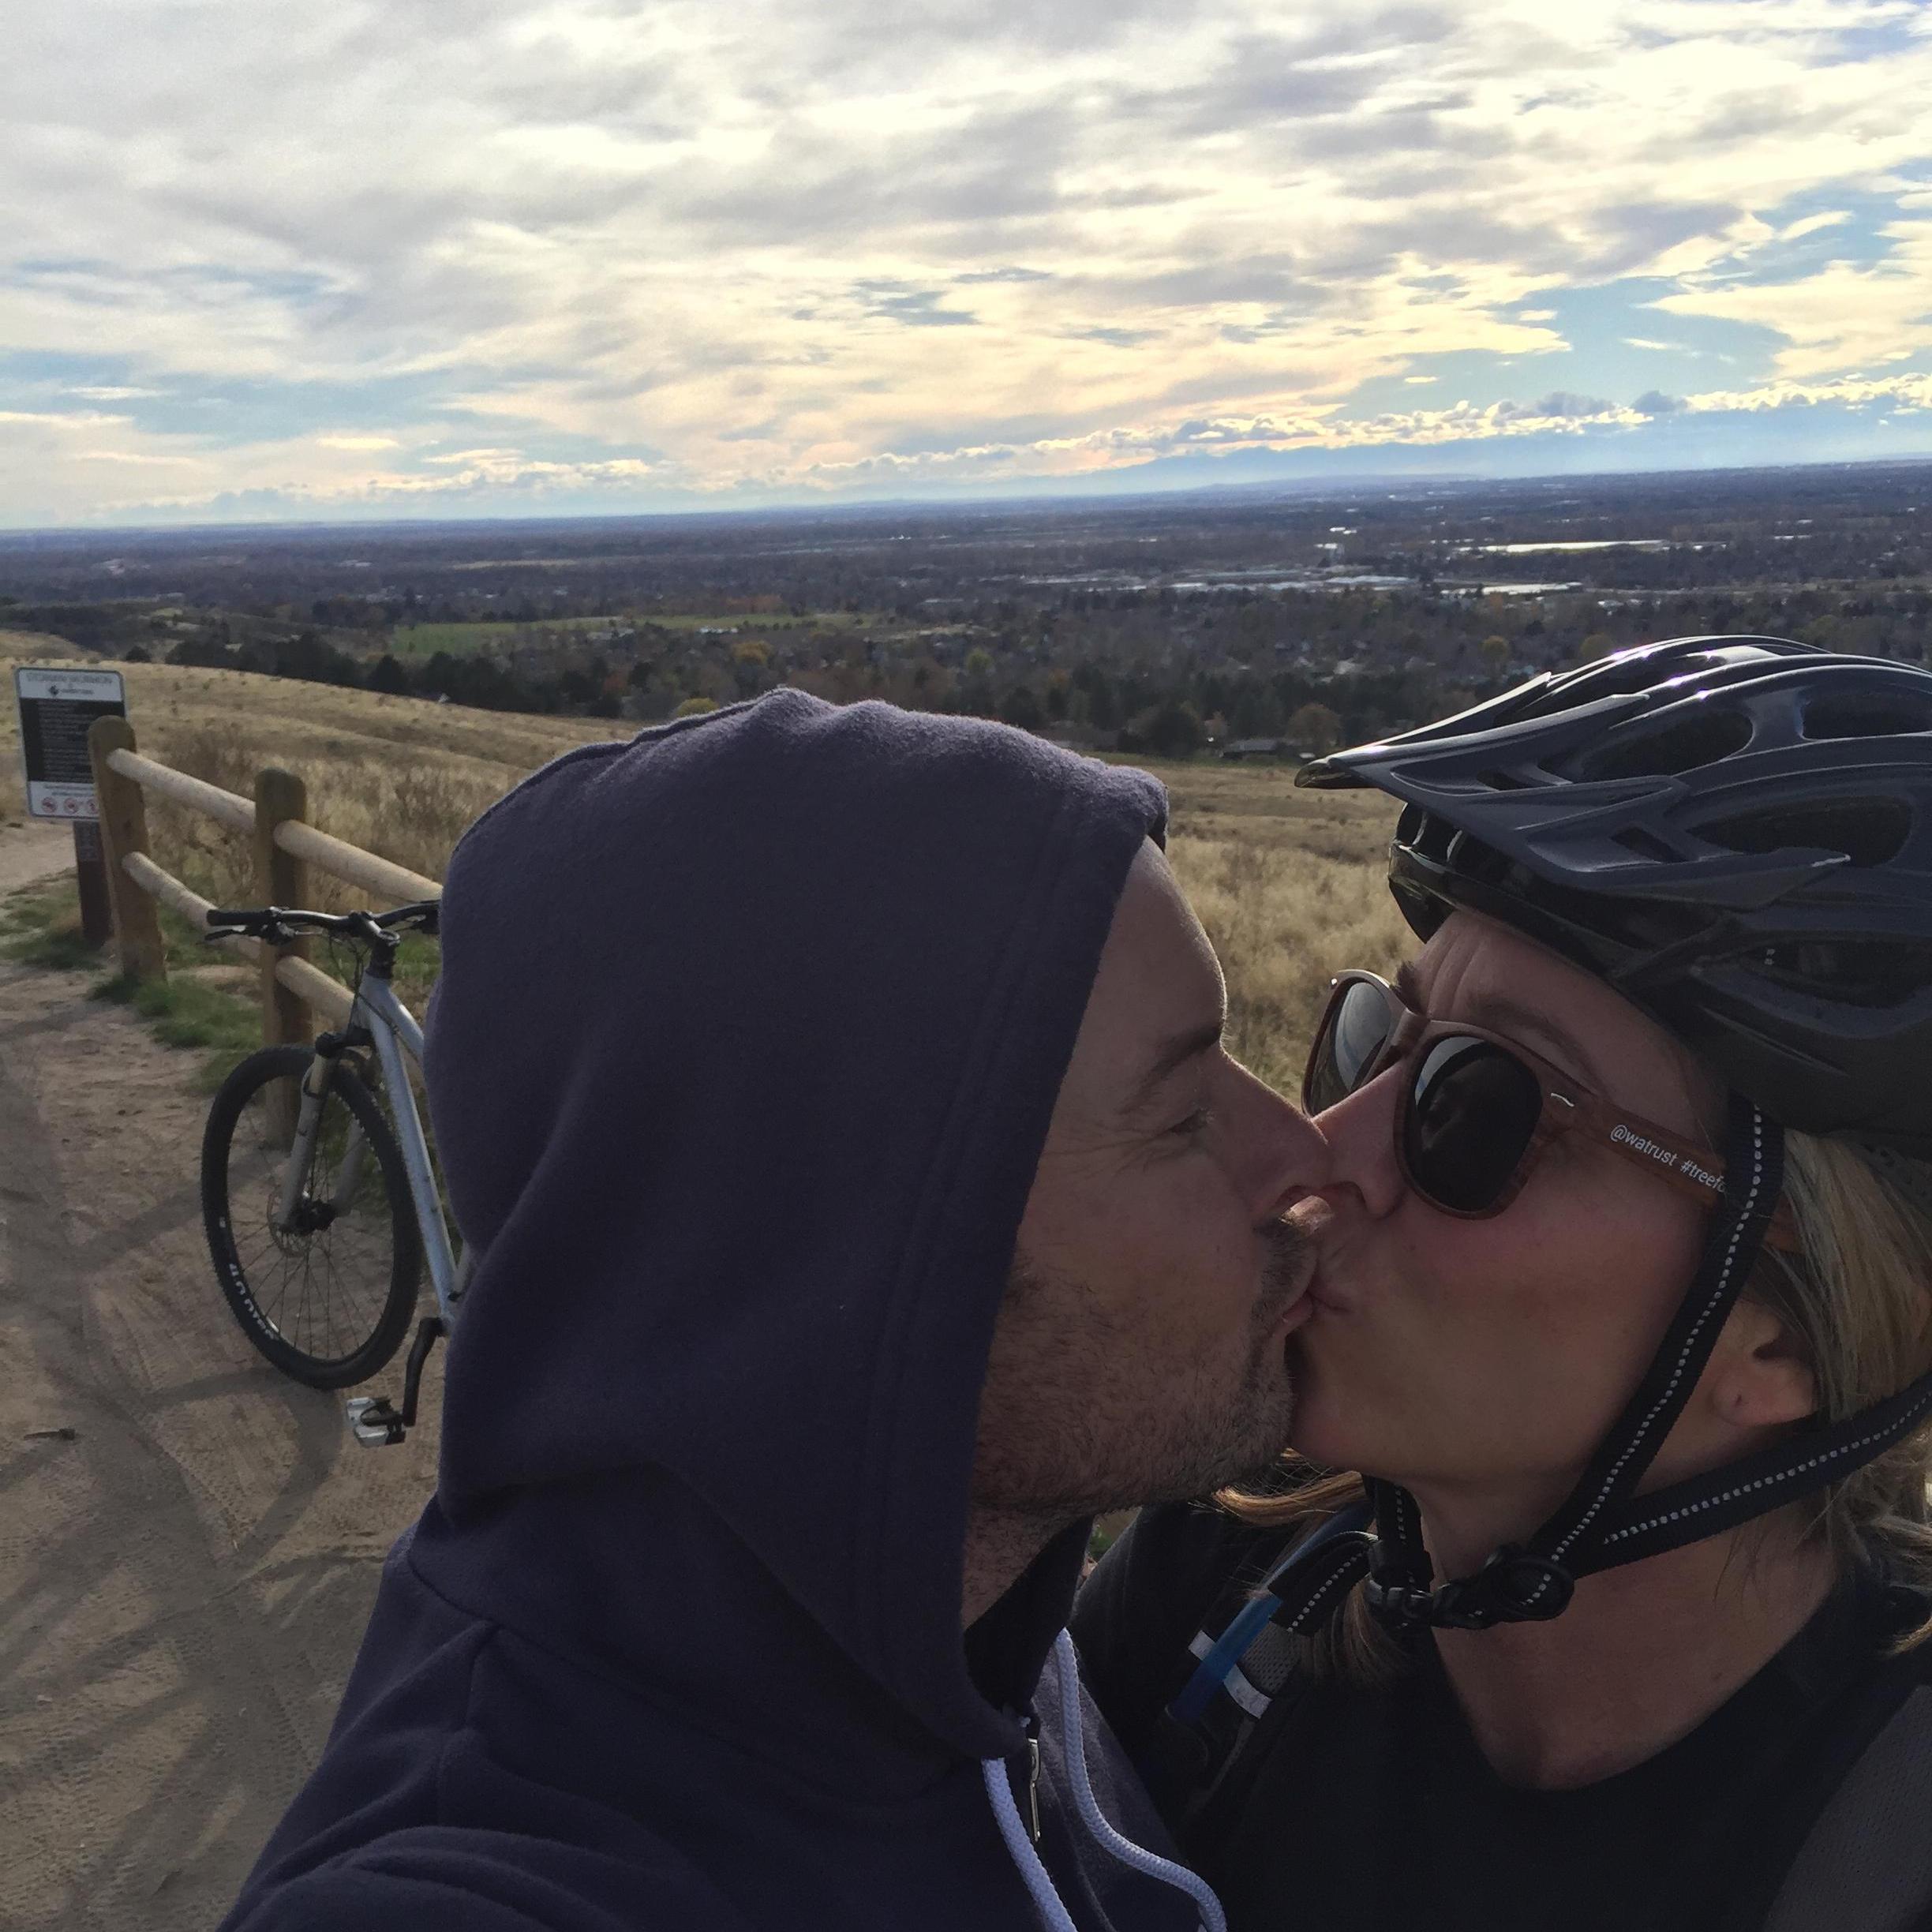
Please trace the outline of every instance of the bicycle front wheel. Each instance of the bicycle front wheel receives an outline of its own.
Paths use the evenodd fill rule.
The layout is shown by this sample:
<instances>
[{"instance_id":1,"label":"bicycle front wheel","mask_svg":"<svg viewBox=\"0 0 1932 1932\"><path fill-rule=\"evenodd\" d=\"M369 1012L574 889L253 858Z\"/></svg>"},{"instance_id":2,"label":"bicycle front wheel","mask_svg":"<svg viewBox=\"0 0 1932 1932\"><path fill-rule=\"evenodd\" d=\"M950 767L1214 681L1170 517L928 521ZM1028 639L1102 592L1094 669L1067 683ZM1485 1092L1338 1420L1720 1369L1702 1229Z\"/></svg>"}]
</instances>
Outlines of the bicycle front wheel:
<instances>
[{"instance_id":1,"label":"bicycle front wheel","mask_svg":"<svg viewBox=\"0 0 1932 1932\"><path fill-rule=\"evenodd\" d=\"M291 1045L264 1048L239 1064L215 1096L204 1136L201 1174L204 1217L212 1259L225 1298L249 1340L276 1368L312 1387L337 1388L367 1380L389 1362L410 1326L422 1263L421 1242L399 1147L376 1099L348 1061L337 1059L303 1162L292 1215L283 1216L302 1080L314 1058L310 1048Z\"/></svg>"}]
</instances>

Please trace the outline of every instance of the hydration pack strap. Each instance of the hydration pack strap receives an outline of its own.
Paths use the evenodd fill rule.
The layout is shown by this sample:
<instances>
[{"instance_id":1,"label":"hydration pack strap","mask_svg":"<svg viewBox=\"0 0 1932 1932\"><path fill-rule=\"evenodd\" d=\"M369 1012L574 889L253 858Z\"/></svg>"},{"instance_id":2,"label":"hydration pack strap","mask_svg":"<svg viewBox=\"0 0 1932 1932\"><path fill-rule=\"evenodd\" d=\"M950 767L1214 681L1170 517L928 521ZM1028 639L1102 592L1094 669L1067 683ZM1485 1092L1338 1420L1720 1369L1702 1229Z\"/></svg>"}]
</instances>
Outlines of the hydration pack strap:
<instances>
[{"instance_id":1,"label":"hydration pack strap","mask_svg":"<svg viewBox=\"0 0 1932 1932\"><path fill-rule=\"evenodd\" d=\"M1764 1932L1838 1932L1845 1926L1870 1932L1903 1932L1924 1926L1932 1909L1932 1836L1924 1829L1928 1807L1932 1807L1932 1687L1921 1685L1904 1691L1888 1686L1869 1715L1861 1711L1857 1755L1845 1764L1840 1750L1827 1752L1833 1788L1801 1829L1803 1834L1769 1909L1750 1920Z\"/></svg>"},{"instance_id":2,"label":"hydration pack strap","mask_svg":"<svg viewBox=\"0 0 1932 1932\"><path fill-rule=\"evenodd\" d=\"M1368 1568L1369 1510L1361 1505L1339 1513L1301 1541L1270 1569L1255 1592L1245 1597L1218 1634L1211 1626L1196 1634L1189 1649L1199 1661L1181 1692L1163 1713L1140 1770L1150 1789L1173 1811L1192 1817L1211 1797L1263 1717L1293 1676L1301 1653L1300 1635L1325 1621Z\"/></svg>"}]
</instances>

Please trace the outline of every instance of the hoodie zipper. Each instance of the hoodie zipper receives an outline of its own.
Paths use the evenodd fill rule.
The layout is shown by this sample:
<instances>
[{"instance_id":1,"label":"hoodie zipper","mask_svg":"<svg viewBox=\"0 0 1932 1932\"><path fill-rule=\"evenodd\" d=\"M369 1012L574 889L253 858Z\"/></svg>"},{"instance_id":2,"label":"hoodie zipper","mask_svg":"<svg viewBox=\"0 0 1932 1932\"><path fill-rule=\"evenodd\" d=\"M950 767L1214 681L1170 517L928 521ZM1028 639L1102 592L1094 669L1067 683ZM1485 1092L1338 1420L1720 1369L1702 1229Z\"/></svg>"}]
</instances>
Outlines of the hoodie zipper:
<instances>
[{"instance_id":1,"label":"hoodie zipper","mask_svg":"<svg viewBox=\"0 0 1932 1932\"><path fill-rule=\"evenodd\" d=\"M1039 1725L1037 1717L1029 1717L1026 1724L1028 1828L1032 1843L1036 1848L1040 1844L1043 1837L1039 1806L1039 1782L1041 1769L1041 1749L1038 1735Z\"/></svg>"}]
</instances>

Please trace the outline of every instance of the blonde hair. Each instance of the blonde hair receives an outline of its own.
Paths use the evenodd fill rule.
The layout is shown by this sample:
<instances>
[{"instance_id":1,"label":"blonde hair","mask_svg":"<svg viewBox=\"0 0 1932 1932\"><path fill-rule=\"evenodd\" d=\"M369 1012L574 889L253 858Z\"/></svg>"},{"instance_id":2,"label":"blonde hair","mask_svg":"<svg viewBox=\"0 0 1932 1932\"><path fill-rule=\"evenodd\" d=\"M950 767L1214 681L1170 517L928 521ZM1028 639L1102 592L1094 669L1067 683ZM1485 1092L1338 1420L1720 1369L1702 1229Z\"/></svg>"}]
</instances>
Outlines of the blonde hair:
<instances>
[{"instance_id":1,"label":"blonde hair","mask_svg":"<svg viewBox=\"0 0 1932 1932\"><path fill-rule=\"evenodd\" d=\"M1896 1393L1932 1367L1932 1194L1909 1183L1887 1156L1870 1156L1848 1142L1788 1133L1784 1188L1798 1222L1803 1248L1796 1256L1763 1252L1745 1292L1778 1316L1794 1338L1814 1377L1819 1424L1835 1423ZM1792 1507L1807 1511L1806 1534L1824 1541L1841 1571L1863 1556L1876 1560L1895 1581L1932 1589L1932 1418L1870 1462ZM1365 1498L1360 1475L1323 1472L1290 1454L1284 1461L1282 1490L1269 1494L1224 1491L1218 1500L1242 1522L1263 1526L1312 1526ZM1309 1664L1319 1672L1375 1682L1401 1668L1402 1653L1372 1616L1358 1586L1337 1618L1309 1642ZM1897 1640L1900 1649L1932 1638L1932 1616Z\"/></svg>"}]
</instances>

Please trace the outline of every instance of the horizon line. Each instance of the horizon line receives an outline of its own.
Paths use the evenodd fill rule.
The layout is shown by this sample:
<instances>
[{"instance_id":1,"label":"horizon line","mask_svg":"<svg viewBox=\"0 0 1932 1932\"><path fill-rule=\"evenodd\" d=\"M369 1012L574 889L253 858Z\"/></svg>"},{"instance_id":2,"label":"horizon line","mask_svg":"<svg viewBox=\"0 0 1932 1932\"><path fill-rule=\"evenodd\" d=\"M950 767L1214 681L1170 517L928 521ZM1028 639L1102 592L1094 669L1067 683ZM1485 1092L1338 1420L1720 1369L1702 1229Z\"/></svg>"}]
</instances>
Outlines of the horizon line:
<instances>
[{"instance_id":1,"label":"horizon line","mask_svg":"<svg viewBox=\"0 0 1932 1932\"><path fill-rule=\"evenodd\" d=\"M1718 478L1792 473L1873 471L1932 467L1932 452L1881 457L1712 466L1640 466L1589 471L1555 470L1513 476L1485 475L1477 472L1371 472L1355 477L1252 480L1193 484L1123 493L1078 487L1014 491L998 496L859 498L729 507L702 504L631 511L480 512L466 516L367 517L350 515L317 519L114 524L0 525L0 539L197 536L240 533L291 534L354 530L373 532L525 525L552 527L691 520L706 517L733 522L920 513L939 516L1036 507L1116 509L1181 500L1242 496L1252 498L1348 496L1376 489L1398 496L1453 488L1503 489L1555 483L1571 486L1645 477Z\"/></svg>"}]
</instances>

